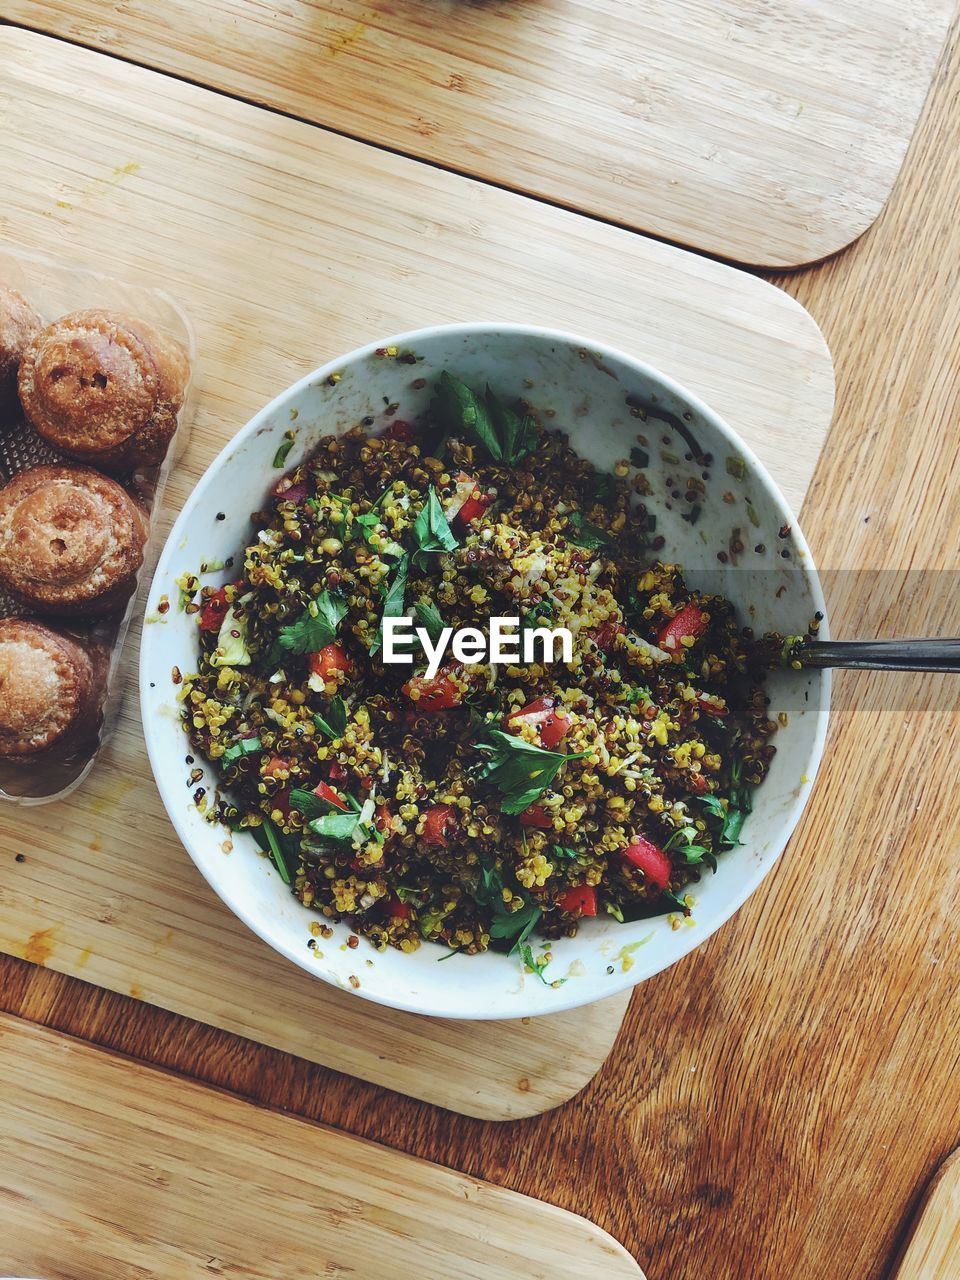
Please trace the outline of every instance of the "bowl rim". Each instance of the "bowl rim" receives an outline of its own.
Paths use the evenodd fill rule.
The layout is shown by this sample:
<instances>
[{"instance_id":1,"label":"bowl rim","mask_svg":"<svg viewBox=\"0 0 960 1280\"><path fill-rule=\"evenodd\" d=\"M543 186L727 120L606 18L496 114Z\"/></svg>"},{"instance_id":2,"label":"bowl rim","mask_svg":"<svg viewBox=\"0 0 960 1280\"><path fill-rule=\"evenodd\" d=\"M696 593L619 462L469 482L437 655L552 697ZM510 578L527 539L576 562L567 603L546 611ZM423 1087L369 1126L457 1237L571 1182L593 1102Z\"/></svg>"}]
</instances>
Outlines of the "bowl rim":
<instances>
[{"instance_id":1,"label":"bowl rim","mask_svg":"<svg viewBox=\"0 0 960 1280\"><path fill-rule=\"evenodd\" d=\"M663 964L638 962L627 972L617 972L602 992L577 996L589 989L573 982L544 990L554 997L547 1002L539 991L533 1001L518 997L514 1006L492 1012L458 1009L455 982L445 1003L419 993L406 998L363 985L356 990L315 965L303 950L270 935L254 913L244 910L230 890L230 881L216 880L193 852L191 835L176 803L149 712L150 667L153 645L151 627L143 627L138 669L139 701L148 759L163 806L186 853L216 895L248 929L275 952L315 978L368 1001L406 1013L465 1021L500 1021L565 1012L627 991L684 959L701 946L738 911L777 864L808 803L824 753L830 713L831 672L818 671L820 695L805 782L777 826L777 834L767 841L767 855L742 878L728 903L699 927L688 949ZM387 346L411 347L440 335L452 337L526 337L586 350L622 362L686 403L734 448L749 470L790 517L792 536L815 609L822 614L821 636L829 638L829 621L820 579L809 545L791 507L761 460L724 418L683 385L646 362L611 345L562 330L526 324L470 321L426 326L382 337L332 358L287 386L251 417L219 450L190 492L168 534L158 558L145 603L145 616L149 614L155 585L169 573L168 563L177 549L185 527L235 450L267 427L286 428L270 420L293 397L349 365L359 363Z\"/></svg>"}]
</instances>

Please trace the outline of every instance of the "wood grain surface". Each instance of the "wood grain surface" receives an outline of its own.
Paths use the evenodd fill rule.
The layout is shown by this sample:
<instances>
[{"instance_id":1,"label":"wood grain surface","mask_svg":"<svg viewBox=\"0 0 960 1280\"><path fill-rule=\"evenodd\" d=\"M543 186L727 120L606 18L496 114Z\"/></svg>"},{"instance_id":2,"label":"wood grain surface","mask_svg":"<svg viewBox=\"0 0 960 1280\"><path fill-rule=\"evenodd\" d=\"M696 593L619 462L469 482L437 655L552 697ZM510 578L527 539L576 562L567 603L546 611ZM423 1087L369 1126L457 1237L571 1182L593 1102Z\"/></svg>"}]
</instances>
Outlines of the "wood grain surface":
<instances>
[{"instance_id":1,"label":"wood grain surface","mask_svg":"<svg viewBox=\"0 0 960 1280\"><path fill-rule=\"evenodd\" d=\"M380 1280L581 1280L592 1275L614 1280L645 1280L636 1263L616 1242L591 1223L551 1206L293 1117L286 1117L0 1014L0 1074L19 1083L0 1130L0 1266L5 1274L45 1276L46 1280L134 1280L209 1280L210 1275L275 1280L281 1277L375 1277Z\"/></svg>"},{"instance_id":2,"label":"wood grain surface","mask_svg":"<svg viewBox=\"0 0 960 1280\"><path fill-rule=\"evenodd\" d=\"M744 263L793 265L821 258L851 242L874 220L890 191L923 101L955 0L535 0L165 0L0 0L0 15L244 97L365 139Z\"/></svg>"},{"instance_id":3,"label":"wood grain surface","mask_svg":"<svg viewBox=\"0 0 960 1280\"><path fill-rule=\"evenodd\" d=\"M960 810L955 801L960 724L956 686L951 679L840 673L828 755L804 823L774 874L734 919L699 951L637 991L615 1053L585 1091L561 1111L499 1127L456 1117L18 961L0 959L4 1007L232 1089L581 1212L624 1241L654 1280L794 1280L886 1280L926 1183L960 1137L957 1077ZM836 357L839 411L801 517L820 564L868 569L829 581L837 634L960 632L956 617L960 522L956 463L960 414L960 230L955 212L960 204L960 44L956 27L892 198L877 223L851 250L816 269L780 280L821 322ZM912 569L914 577L887 577L884 571Z\"/></svg>"},{"instance_id":4,"label":"wood grain surface","mask_svg":"<svg viewBox=\"0 0 960 1280\"><path fill-rule=\"evenodd\" d=\"M960 1273L960 1153L955 1152L937 1172L925 1196L894 1280L954 1280Z\"/></svg>"},{"instance_id":5,"label":"wood grain surface","mask_svg":"<svg viewBox=\"0 0 960 1280\"><path fill-rule=\"evenodd\" d=\"M199 331L201 392L191 449L171 479L169 506L176 509L214 454L251 412L300 374L362 340L431 320L486 314L579 328L642 352L704 390L769 460L798 506L829 424L833 373L821 336L805 312L783 293L742 273L548 207L392 156L57 41L7 28L0 31L0 166L16 176L2 214L8 236L56 251L65 240L86 264L163 280L188 309ZM145 758L132 668L121 727L90 780L70 800L45 809L0 809L0 848L27 859L7 866L0 895L0 949L456 1111L496 1119L529 1115L564 1102L588 1082L611 1049L629 999L621 994L582 1011L489 1027L420 1019L361 1002L278 959L223 907L184 854L162 808ZM521 278L510 247L513 237L538 246L536 264Z\"/></svg>"}]
</instances>

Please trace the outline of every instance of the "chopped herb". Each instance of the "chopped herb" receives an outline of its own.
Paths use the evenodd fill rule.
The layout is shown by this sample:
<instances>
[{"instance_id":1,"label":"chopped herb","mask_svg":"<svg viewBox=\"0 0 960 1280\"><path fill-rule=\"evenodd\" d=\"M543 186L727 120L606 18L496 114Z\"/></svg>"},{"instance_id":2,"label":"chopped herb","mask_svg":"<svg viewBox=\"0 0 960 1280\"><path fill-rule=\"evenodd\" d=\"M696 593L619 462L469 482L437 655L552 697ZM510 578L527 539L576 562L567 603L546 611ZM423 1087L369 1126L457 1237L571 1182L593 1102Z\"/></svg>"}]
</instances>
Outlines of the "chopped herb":
<instances>
[{"instance_id":1,"label":"chopped herb","mask_svg":"<svg viewBox=\"0 0 960 1280\"><path fill-rule=\"evenodd\" d=\"M515 912L502 911L494 916L490 926L490 937L497 939L515 939L512 951L521 946L536 925L542 914L541 909L532 903L527 903Z\"/></svg>"},{"instance_id":2,"label":"chopped herb","mask_svg":"<svg viewBox=\"0 0 960 1280\"><path fill-rule=\"evenodd\" d=\"M735 455L727 455L725 464L726 472L734 478L742 481L746 475L746 465L745 461L742 457Z\"/></svg>"},{"instance_id":3,"label":"chopped herb","mask_svg":"<svg viewBox=\"0 0 960 1280\"><path fill-rule=\"evenodd\" d=\"M221 760L224 765L228 765L234 762L242 756L261 752L263 749L260 737L253 737L240 740L224 751Z\"/></svg>"},{"instance_id":4,"label":"chopped herb","mask_svg":"<svg viewBox=\"0 0 960 1280\"><path fill-rule=\"evenodd\" d=\"M746 511L751 522L755 527L759 527L761 522L758 514L752 503L746 503Z\"/></svg>"},{"instance_id":5,"label":"chopped herb","mask_svg":"<svg viewBox=\"0 0 960 1280\"><path fill-rule=\"evenodd\" d=\"M577 851L571 847L555 844L551 846L551 852L552 856L560 860L576 860L579 856Z\"/></svg>"},{"instance_id":6,"label":"chopped herb","mask_svg":"<svg viewBox=\"0 0 960 1280\"><path fill-rule=\"evenodd\" d=\"M488 385L486 389L486 406L488 414L501 443L502 459L505 465L513 465L533 450L537 442L537 427L534 418L530 414L518 415L498 398Z\"/></svg>"},{"instance_id":7,"label":"chopped herb","mask_svg":"<svg viewBox=\"0 0 960 1280\"><path fill-rule=\"evenodd\" d=\"M308 825L311 832L325 839L340 842L352 841L358 830L367 838L369 837L368 829L360 823L356 813L347 813L331 812L310 821Z\"/></svg>"},{"instance_id":8,"label":"chopped herb","mask_svg":"<svg viewBox=\"0 0 960 1280\"><path fill-rule=\"evenodd\" d=\"M702 513L702 508L700 504L693 504L688 511L682 514L682 518L692 526L697 523Z\"/></svg>"},{"instance_id":9,"label":"chopped herb","mask_svg":"<svg viewBox=\"0 0 960 1280\"><path fill-rule=\"evenodd\" d=\"M261 848L270 853L272 859L284 883L288 885L292 884L292 877L283 846L284 842L270 818L264 817L260 828L250 828Z\"/></svg>"},{"instance_id":10,"label":"chopped herb","mask_svg":"<svg viewBox=\"0 0 960 1280\"><path fill-rule=\"evenodd\" d=\"M274 456L272 465L275 469L282 469L294 443L294 439L293 435L288 433L278 448Z\"/></svg>"},{"instance_id":11,"label":"chopped herb","mask_svg":"<svg viewBox=\"0 0 960 1280\"><path fill-rule=\"evenodd\" d=\"M399 617L403 615L404 609L404 600L410 564L410 556L405 553L398 562L393 579L386 592L380 625L373 644L370 649L370 654L374 655L381 649L383 640L383 619L390 617Z\"/></svg>"},{"instance_id":12,"label":"chopped herb","mask_svg":"<svg viewBox=\"0 0 960 1280\"><path fill-rule=\"evenodd\" d=\"M442 617L434 604L430 602L420 602L415 607L416 616L427 631L429 637L434 644L438 641L444 628Z\"/></svg>"},{"instance_id":13,"label":"chopped herb","mask_svg":"<svg viewBox=\"0 0 960 1280\"><path fill-rule=\"evenodd\" d=\"M444 370L436 382L436 394L434 402L434 413L442 428L442 436L434 451L438 452L449 435L465 437L481 445L495 462L503 461L503 449L486 406L467 385Z\"/></svg>"},{"instance_id":14,"label":"chopped herb","mask_svg":"<svg viewBox=\"0 0 960 1280\"><path fill-rule=\"evenodd\" d=\"M639 469L644 469L649 466L649 453L645 450L638 447L631 448L629 457L632 465Z\"/></svg>"},{"instance_id":15,"label":"chopped herb","mask_svg":"<svg viewBox=\"0 0 960 1280\"><path fill-rule=\"evenodd\" d=\"M684 898L669 890L664 890L661 896L663 901L669 906L683 914L688 916L690 910Z\"/></svg>"},{"instance_id":16,"label":"chopped herb","mask_svg":"<svg viewBox=\"0 0 960 1280\"><path fill-rule=\"evenodd\" d=\"M536 421L529 413L516 413L487 386L482 400L463 382L444 371L437 380L434 412L442 428L442 436L433 451L438 452L449 435L463 437L481 445L495 462L512 465L535 449L538 436Z\"/></svg>"},{"instance_id":17,"label":"chopped herb","mask_svg":"<svg viewBox=\"0 0 960 1280\"><path fill-rule=\"evenodd\" d=\"M270 651L267 665L275 671L289 655L317 652L334 641L340 621L347 614L347 605L341 598L325 590L317 599L313 601L295 622L282 628Z\"/></svg>"},{"instance_id":18,"label":"chopped herb","mask_svg":"<svg viewBox=\"0 0 960 1280\"><path fill-rule=\"evenodd\" d=\"M491 757L481 769L479 777L495 786L502 792L501 811L506 814L518 814L534 803L553 780L562 766L567 762L583 758L586 752L566 754L545 750L501 730L489 729L490 742L479 743L480 750L491 752Z\"/></svg>"},{"instance_id":19,"label":"chopped herb","mask_svg":"<svg viewBox=\"0 0 960 1280\"><path fill-rule=\"evenodd\" d=\"M413 531L417 541L417 547L413 554L412 563L414 567L425 568L425 556L430 553L449 552L456 549L458 544L451 530L435 490L431 485L426 504L421 509L416 518Z\"/></svg>"},{"instance_id":20,"label":"chopped herb","mask_svg":"<svg viewBox=\"0 0 960 1280\"><path fill-rule=\"evenodd\" d=\"M585 520L581 512L572 512L567 519L567 524L570 538L575 544L588 549L594 549L606 546L610 543L612 536L609 532Z\"/></svg>"},{"instance_id":21,"label":"chopped herb","mask_svg":"<svg viewBox=\"0 0 960 1280\"><path fill-rule=\"evenodd\" d=\"M340 695L335 695L328 706L326 719L316 712L313 717L316 728L332 740L337 740L343 736L347 723L347 714L346 707Z\"/></svg>"},{"instance_id":22,"label":"chopped herb","mask_svg":"<svg viewBox=\"0 0 960 1280\"><path fill-rule=\"evenodd\" d=\"M548 980L545 976L545 971L549 964L549 960L535 958L533 954L532 949L528 943L524 943L518 949L522 960L526 968L531 972L536 974L545 985L555 987L562 985L567 979Z\"/></svg>"},{"instance_id":23,"label":"chopped herb","mask_svg":"<svg viewBox=\"0 0 960 1280\"><path fill-rule=\"evenodd\" d=\"M622 911L619 906L611 902L606 902L605 907L607 913L614 917L621 924L625 922L625 919Z\"/></svg>"},{"instance_id":24,"label":"chopped herb","mask_svg":"<svg viewBox=\"0 0 960 1280\"><path fill-rule=\"evenodd\" d=\"M330 809L330 805L312 792L296 788L290 791L289 796L290 807L300 812L309 820L324 814Z\"/></svg>"}]
</instances>

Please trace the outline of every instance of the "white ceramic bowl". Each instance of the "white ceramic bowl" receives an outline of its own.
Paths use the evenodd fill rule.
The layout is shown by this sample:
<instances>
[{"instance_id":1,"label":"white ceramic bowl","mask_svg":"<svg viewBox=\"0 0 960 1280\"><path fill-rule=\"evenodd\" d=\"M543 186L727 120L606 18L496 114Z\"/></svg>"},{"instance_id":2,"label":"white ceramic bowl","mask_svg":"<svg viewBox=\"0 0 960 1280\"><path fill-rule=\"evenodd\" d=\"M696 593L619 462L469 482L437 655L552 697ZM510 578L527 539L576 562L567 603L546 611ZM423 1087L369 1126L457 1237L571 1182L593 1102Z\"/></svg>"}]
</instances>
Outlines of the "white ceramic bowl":
<instances>
[{"instance_id":1,"label":"white ceramic bowl","mask_svg":"<svg viewBox=\"0 0 960 1280\"><path fill-rule=\"evenodd\" d=\"M344 946L349 929L343 924L315 951L307 948L314 915L300 905L249 836L235 836L232 856L223 853L224 832L203 819L191 802L184 762L187 743L178 716L171 670L194 671L197 648L196 619L174 608L161 617L156 609L162 595L177 600L176 577L237 553L248 542L249 518L279 474L271 463L286 430L297 432L287 470L309 454L320 435L343 432L366 417L386 426L385 404L399 403L398 417L413 418L428 405L431 380L446 368L476 387L488 382L503 396L525 396L541 411L553 411L548 423L566 429L579 452L606 470L629 453L639 431L648 437L658 530L667 540L660 557L682 563L691 582L726 594L757 632L800 633L824 602L809 551L783 498L756 457L717 415L669 379L632 358L557 332L508 325L458 325L427 329L383 340L333 361L287 389L248 423L212 463L183 509L166 543L151 589L141 655L141 700L147 748L163 801L180 838L203 875L228 906L261 938L302 968L361 997L422 1014L469 1019L502 1019L564 1010L618 992L668 967L700 944L744 902L771 869L800 817L822 755L830 687L826 675L814 672L779 673L771 679L772 713L786 712L788 724L776 734L777 753L744 827L742 846L721 856L719 871L694 888L693 922L674 929L664 917L622 925L609 918L584 922L576 938L554 942L548 977L568 979L556 988L523 971L517 958L494 953L436 961L446 952L427 944L413 954ZM669 473L689 474L692 466L668 461L687 451L678 423L714 458L699 520L693 525L679 518L685 502L663 509L664 483ZM737 525L748 545L735 567L717 562ZM668 414L668 421L638 420L626 398ZM744 459L747 479L739 482L725 470L727 456ZM416 365L383 354L385 348L417 354ZM202 785L212 792L217 778L206 768ZM218 585L231 575L223 570L204 579ZM789 539L777 537L784 524L793 526ZM722 501L723 492L736 492L734 505ZM766 555L752 550L763 541Z\"/></svg>"}]
</instances>

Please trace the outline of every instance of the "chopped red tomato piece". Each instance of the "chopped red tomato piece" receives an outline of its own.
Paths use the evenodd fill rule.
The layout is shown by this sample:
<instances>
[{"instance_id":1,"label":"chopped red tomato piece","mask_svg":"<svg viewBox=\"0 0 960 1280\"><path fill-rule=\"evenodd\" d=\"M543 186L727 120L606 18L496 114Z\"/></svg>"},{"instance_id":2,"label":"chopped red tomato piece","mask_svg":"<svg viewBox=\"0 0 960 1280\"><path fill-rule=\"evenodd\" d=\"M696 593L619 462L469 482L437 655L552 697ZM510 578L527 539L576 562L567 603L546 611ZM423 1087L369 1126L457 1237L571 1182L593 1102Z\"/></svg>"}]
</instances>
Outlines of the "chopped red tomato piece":
<instances>
[{"instance_id":1,"label":"chopped red tomato piece","mask_svg":"<svg viewBox=\"0 0 960 1280\"><path fill-rule=\"evenodd\" d=\"M341 798L335 790L325 782L321 781L314 790L313 794L320 799L325 801L342 811L348 811L348 806Z\"/></svg>"},{"instance_id":2,"label":"chopped red tomato piece","mask_svg":"<svg viewBox=\"0 0 960 1280\"><path fill-rule=\"evenodd\" d=\"M285 820L289 819L291 811L291 807L289 801L289 787L284 787L273 797L271 802L274 810L279 810Z\"/></svg>"},{"instance_id":3,"label":"chopped red tomato piece","mask_svg":"<svg viewBox=\"0 0 960 1280\"><path fill-rule=\"evenodd\" d=\"M329 780L336 782L341 782L346 780L348 776L348 770L335 759L330 761L327 769Z\"/></svg>"},{"instance_id":4,"label":"chopped red tomato piece","mask_svg":"<svg viewBox=\"0 0 960 1280\"><path fill-rule=\"evenodd\" d=\"M482 514L493 501L493 496L479 490L478 482L470 475L462 471L456 476L456 490L458 499L462 499L461 504L452 517L454 524L460 526L459 532L464 532L468 526Z\"/></svg>"},{"instance_id":5,"label":"chopped red tomato piece","mask_svg":"<svg viewBox=\"0 0 960 1280\"><path fill-rule=\"evenodd\" d=\"M283 772L289 772L291 762L281 757L274 755L269 758L263 766L261 771L264 777L277 777Z\"/></svg>"},{"instance_id":6,"label":"chopped red tomato piece","mask_svg":"<svg viewBox=\"0 0 960 1280\"><path fill-rule=\"evenodd\" d=\"M561 711L556 710L556 700L552 697L541 697L507 717L505 728L509 731L515 731L522 724L528 724L536 728L541 745L548 750L555 750L571 727L572 721Z\"/></svg>"},{"instance_id":7,"label":"chopped red tomato piece","mask_svg":"<svg viewBox=\"0 0 960 1280\"><path fill-rule=\"evenodd\" d=\"M723 718L729 715L729 708L718 699L703 693L699 693L697 699L700 709L704 712L715 717Z\"/></svg>"},{"instance_id":8,"label":"chopped red tomato piece","mask_svg":"<svg viewBox=\"0 0 960 1280\"><path fill-rule=\"evenodd\" d=\"M444 846L455 832L457 827L457 818L456 811L451 805L441 804L431 807L426 814L422 838L424 843L433 845Z\"/></svg>"},{"instance_id":9,"label":"chopped red tomato piece","mask_svg":"<svg viewBox=\"0 0 960 1280\"><path fill-rule=\"evenodd\" d=\"M557 900L559 906L566 912L583 916L597 916L597 892L594 886L586 884L570 887L562 893Z\"/></svg>"},{"instance_id":10,"label":"chopped red tomato piece","mask_svg":"<svg viewBox=\"0 0 960 1280\"><path fill-rule=\"evenodd\" d=\"M309 667L311 674L317 675L326 683L330 682L337 672L348 673L351 669L351 662L344 649L338 643L332 643L309 655Z\"/></svg>"},{"instance_id":11,"label":"chopped red tomato piece","mask_svg":"<svg viewBox=\"0 0 960 1280\"><path fill-rule=\"evenodd\" d=\"M200 614L199 623L201 630L219 631L228 609L225 586L220 588L204 601Z\"/></svg>"},{"instance_id":12,"label":"chopped red tomato piece","mask_svg":"<svg viewBox=\"0 0 960 1280\"><path fill-rule=\"evenodd\" d=\"M519 822L524 826L538 828L546 830L553 828L553 818L541 804L533 804L519 814Z\"/></svg>"},{"instance_id":13,"label":"chopped red tomato piece","mask_svg":"<svg viewBox=\"0 0 960 1280\"><path fill-rule=\"evenodd\" d=\"M402 686L402 690L413 702L417 711L429 713L452 708L458 706L462 700L462 692L449 673L442 671L432 679L425 677L413 677Z\"/></svg>"},{"instance_id":14,"label":"chopped red tomato piece","mask_svg":"<svg viewBox=\"0 0 960 1280\"><path fill-rule=\"evenodd\" d=\"M391 897L388 901L387 913L390 918L404 920L410 920L412 916L412 909L410 905L395 897Z\"/></svg>"},{"instance_id":15,"label":"chopped red tomato piece","mask_svg":"<svg viewBox=\"0 0 960 1280\"><path fill-rule=\"evenodd\" d=\"M622 852L623 858L642 871L650 882L661 889L666 889L672 872L672 865L667 855L655 844L641 836L632 841Z\"/></svg>"},{"instance_id":16,"label":"chopped red tomato piece","mask_svg":"<svg viewBox=\"0 0 960 1280\"><path fill-rule=\"evenodd\" d=\"M706 628L707 621L705 616L694 602L688 602L660 630L657 641L659 647L669 652L674 652L683 647L682 642L683 637L692 637L695 641L702 636Z\"/></svg>"},{"instance_id":17,"label":"chopped red tomato piece","mask_svg":"<svg viewBox=\"0 0 960 1280\"><path fill-rule=\"evenodd\" d=\"M613 647L618 636L626 633L626 628L623 623L608 621L589 632L595 644L603 651L607 651Z\"/></svg>"}]
</instances>

